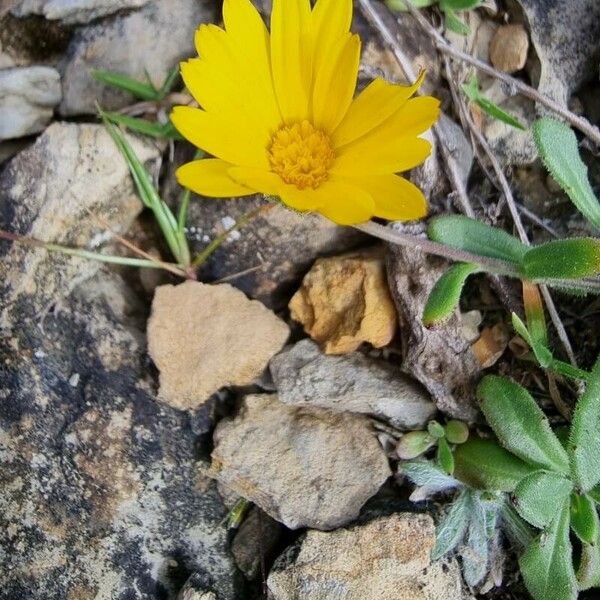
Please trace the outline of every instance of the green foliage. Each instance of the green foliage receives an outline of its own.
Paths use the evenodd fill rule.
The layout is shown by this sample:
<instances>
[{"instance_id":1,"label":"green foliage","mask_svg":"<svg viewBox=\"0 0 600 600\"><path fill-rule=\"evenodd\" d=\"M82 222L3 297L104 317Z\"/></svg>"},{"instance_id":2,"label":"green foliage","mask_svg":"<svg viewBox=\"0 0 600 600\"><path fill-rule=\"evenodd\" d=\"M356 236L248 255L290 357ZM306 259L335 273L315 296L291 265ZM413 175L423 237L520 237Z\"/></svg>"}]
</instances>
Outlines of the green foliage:
<instances>
[{"instance_id":1,"label":"green foliage","mask_svg":"<svg viewBox=\"0 0 600 600\"><path fill-rule=\"evenodd\" d=\"M519 385L501 377L493 376L486 376L479 385L477 393L482 411L489 425L494 431L503 447L531 465L563 473L569 473L569 457L561 444L552 431L548 421L543 412L525 389Z\"/></svg>"},{"instance_id":2,"label":"green foliage","mask_svg":"<svg viewBox=\"0 0 600 600\"><path fill-rule=\"evenodd\" d=\"M437 216L430 220L427 232L431 240L481 256L501 260L519 266L528 250L528 246L522 243L518 239L502 230L473 219L460 215Z\"/></svg>"},{"instance_id":3,"label":"green foliage","mask_svg":"<svg viewBox=\"0 0 600 600\"><path fill-rule=\"evenodd\" d=\"M577 404L572 421L568 446L574 480L579 488L587 493L600 483L600 358L596 363L588 380L587 389Z\"/></svg>"},{"instance_id":4,"label":"green foliage","mask_svg":"<svg viewBox=\"0 0 600 600\"><path fill-rule=\"evenodd\" d=\"M567 194L578 209L596 228L600 230L600 204L591 187L588 176L588 169L580 158L577 139L575 133L566 125L556 120L549 118L543 118L536 121L533 126L533 135L539 154L547 169Z\"/></svg>"},{"instance_id":5,"label":"green foliage","mask_svg":"<svg viewBox=\"0 0 600 600\"><path fill-rule=\"evenodd\" d=\"M432 551L431 557L434 561L454 549L463 538L467 529L469 517L472 511L472 492L465 488L460 492L458 496L450 506L448 511L439 524L436 533L436 545Z\"/></svg>"},{"instance_id":6,"label":"green foliage","mask_svg":"<svg viewBox=\"0 0 600 600\"><path fill-rule=\"evenodd\" d=\"M466 263L457 263L450 268L436 283L430 294L424 309L422 320L423 324L427 326L440 321L450 316L458 306L463 288L469 276L481 270L478 265Z\"/></svg>"},{"instance_id":7,"label":"green foliage","mask_svg":"<svg viewBox=\"0 0 600 600\"><path fill-rule=\"evenodd\" d=\"M146 82L141 82L126 75L110 71L102 70L91 70L91 75L100 82L120 90L130 93L140 100L160 102L170 93L178 78L179 72L178 67L174 67L168 74L163 84L160 88L156 88L148 75Z\"/></svg>"},{"instance_id":8,"label":"green foliage","mask_svg":"<svg viewBox=\"0 0 600 600\"><path fill-rule=\"evenodd\" d=\"M479 83L476 75L473 75L467 84L462 85L462 89L469 99L469 100L477 105L486 113L495 119L507 124L518 129L525 130L526 128L516 117L505 111L497 105L484 97L479 88Z\"/></svg>"},{"instance_id":9,"label":"green foliage","mask_svg":"<svg viewBox=\"0 0 600 600\"><path fill-rule=\"evenodd\" d=\"M580 238L576 239L556 240L532 248L523 256L522 271L524 277L529 280L564 279L574 279L600 275L600 240L592 238Z\"/></svg>"},{"instance_id":10,"label":"green foliage","mask_svg":"<svg viewBox=\"0 0 600 600\"><path fill-rule=\"evenodd\" d=\"M515 507L521 516L531 524L540 529L549 525L554 519L558 510L570 496L573 486L572 482L568 478L561 474L543 471L538 471L527 476L520 481L516 487L514 493ZM548 502L548 498L552 498L552 502Z\"/></svg>"},{"instance_id":11,"label":"green foliage","mask_svg":"<svg viewBox=\"0 0 600 600\"><path fill-rule=\"evenodd\" d=\"M134 132L160 139L183 139L174 127L170 121L166 123L153 122L145 119L128 116L113 112L105 112L104 115L110 122L125 127Z\"/></svg>"},{"instance_id":12,"label":"green foliage","mask_svg":"<svg viewBox=\"0 0 600 600\"><path fill-rule=\"evenodd\" d=\"M512 492L522 479L536 470L536 469L498 445L495 441L473 437L465 443L457 447L454 452L454 459L455 463L454 476L461 481L475 489L508 492Z\"/></svg>"},{"instance_id":13,"label":"green foliage","mask_svg":"<svg viewBox=\"0 0 600 600\"><path fill-rule=\"evenodd\" d=\"M581 541L590 544L594 543L598 536L599 530L598 516L593 499L586 495L575 494L571 494L570 517L571 527Z\"/></svg>"},{"instance_id":14,"label":"green foliage","mask_svg":"<svg viewBox=\"0 0 600 600\"><path fill-rule=\"evenodd\" d=\"M569 503L568 499L558 506L558 515L552 522L529 546L521 557L519 563L525 583L529 591L536 600L569 600L577 597L577 583L573 566L571 544L569 538Z\"/></svg>"},{"instance_id":15,"label":"green foliage","mask_svg":"<svg viewBox=\"0 0 600 600\"><path fill-rule=\"evenodd\" d=\"M396 450L398 455L402 459L413 459L423 454L435 445L436 441L428 432L422 431L413 431L404 434L398 443Z\"/></svg>"}]
</instances>

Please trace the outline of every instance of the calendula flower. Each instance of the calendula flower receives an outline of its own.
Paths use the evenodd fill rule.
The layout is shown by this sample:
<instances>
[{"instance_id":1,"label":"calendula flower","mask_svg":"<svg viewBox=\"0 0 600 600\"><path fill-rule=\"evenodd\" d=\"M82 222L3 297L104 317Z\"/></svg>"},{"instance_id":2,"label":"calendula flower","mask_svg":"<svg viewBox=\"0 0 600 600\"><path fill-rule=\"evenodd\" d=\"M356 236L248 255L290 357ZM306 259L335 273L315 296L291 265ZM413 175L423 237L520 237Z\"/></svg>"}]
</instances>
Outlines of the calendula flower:
<instances>
[{"instance_id":1,"label":"calendula flower","mask_svg":"<svg viewBox=\"0 0 600 600\"><path fill-rule=\"evenodd\" d=\"M424 217L427 210L425 196L416 186L397 174L421 164L431 152L430 142L417 137L430 128L439 115L439 101L431 97L411 98L422 82L423 76L412 86L393 85L377 78L354 99L360 56L360 37L349 32L352 16L352 0L318 0L312 10L310 0L274 0L269 31L250 0L223 0L224 30L212 24L201 25L195 37L199 57L182 63L181 70L185 84L201 108L178 106L170 116L177 130L193 144L215 157L187 163L176 172L180 184L204 196L226 198L260 193L280 197L283 203L298 211L316 211L338 224L358 224L375 216L393 220L409 220Z\"/></svg>"}]
</instances>

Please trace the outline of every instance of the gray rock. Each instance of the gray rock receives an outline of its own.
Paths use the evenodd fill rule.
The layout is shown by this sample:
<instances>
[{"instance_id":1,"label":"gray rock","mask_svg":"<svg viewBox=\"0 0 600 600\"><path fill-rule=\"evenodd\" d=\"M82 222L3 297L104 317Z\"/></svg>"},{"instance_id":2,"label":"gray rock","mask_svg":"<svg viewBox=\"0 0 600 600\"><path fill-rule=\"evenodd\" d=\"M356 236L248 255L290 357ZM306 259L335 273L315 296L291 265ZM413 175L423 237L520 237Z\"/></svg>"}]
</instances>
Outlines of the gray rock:
<instances>
[{"instance_id":1,"label":"gray rock","mask_svg":"<svg viewBox=\"0 0 600 600\"><path fill-rule=\"evenodd\" d=\"M273 600L295 600L306 598L312 600L424 600L468 600L473 598L463 587L458 564L455 559L431 563L429 555L435 543L434 525L430 516L407 513L401 513L386 517L380 517L366 524L330 532L309 531L276 561L267 582Z\"/></svg>"},{"instance_id":2,"label":"gray rock","mask_svg":"<svg viewBox=\"0 0 600 600\"><path fill-rule=\"evenodd\" d=\"M524 11L530 26L531 38L540 62L540 67L538 88L539 92L566 106L571 95L583 82L597 76L600 56L600 3L596 0L570 0L567 8L562 0L518 0Z\"/></svg>"},{"instance_id":3,"label":"gray rock","mask_svg":"<svg viewBox=\"0 0 600 600\"><path fill-rule=\"evenodd\" d=\"M106 225L119 234L126 230L143 208L134 190L127 167L103 126L54 123L32 145L9 161L0 175L0 228L46 241L94 249L111 237L106 235ZM43 249L34 249L14 244L5 250L5 259L0 266L0 279L5 301L0 304L0 328L24 315L10 316L12 304L22 295L30 305L34 313L42 313L81 281L92 276L100 267L100 263L56 254L50 255ZM155 146L131 137L134 149L144 163L160 154Z\"/></svg>"},{"instance_id":4,"label":"gray rock","mask_svg":"<svg viewBox=\"0 0 600 600\"><path fill-rule=\"evenodd\" d=\"M196 439L187 416L156 402L145 354L141 323L126 316L135 306L124 300L128 292L119 281L103 272L94 279L86 281L39 324L29 302L21 296L12 307L13 322L0 341L0 434L2 441L2 475L4 491L0 499L0 583L6 600L46 600L50 598L173 598L182 584L181 573L191 571L200 573L205 585L225 599L239 598L235 566L227 548L226 530L219 525L226 512L213 483L196 472ZM1 290L0 303L5 304L8 296ZM15 271L23 266L12 263Z\"/></svg>"},{"instance_id":5,"label":"gray rock","mask_svg":"<svg viewBox=\"0 0 600 600\"><path fill-rule=\"evenodd\" d=\"M59 73L53 68L41 66L35 66L0 70L0 139L12 139L22 137L42 131L52 119L54 108L60 103L62 96Z\"/></svg>"},{"instance_id":6,"label":"gray rock","mask_svg":"<svg viewBox=\"0 0 600 600\"><path fill-rule=\"evenodd\" d=\"M20 17L34 14L41 15L50 20L60 20L67 24L86 23L94 19L108 15L121 10L137 8L147 4L150 0L22 0L12 11L15 15Z\"/></svg>"},{"instance_id":7,"label":"gray rock","mask_svg":"<svg viewBox=\"0 0 600 600\"><path fill-rule=\"evenodd\" d=\"M334 410L370 414L402 430L420 429L434 416L436 409L429 396L422 388L391 364L368 357L358 352L340 356L324 355L313 341L306 339L286 349L271 360L270 368L279 398L284 403L301 406L315 406Z\"/></svg>"},{"instance_id":8,"label":"gray rock","mask_svg":"<svg viewBox=\"0 0 600 600\"><path fill-rule=\"evenodd\" d=\"M128 14L118 15L77 30L70 44L66 58L60 66L63 78L63 100L60 106L60 113L67 116L96 113L96 100L106 109L119 109L133 100L130 95L108 87L92 78L90 69L103 69L118 72L143 81L147 72L155 85L160 86L170 70L181 60L194 54L194 33L200 23L214 21L215 5L208 0L154 0L140 10Z\"/></svg>"},{"instance_id":9,"label":"gray rock","mask_svg":"<svg viewBox=\"0 0 600 600\"><path fill-rule=\"evenodd\" d=\"M348 523L355 518L366 501L375 494L390 475L389 464L366 418L345 413L336 413L316 408L288 406L280 402L275 395L255 395L246 397L241 412L235 419L218 423L214 438L215 444L209 474L236 493L254 502L268 514L292 529L307 527L319 529L332 529Z\"/></svg>"},{"instance_id":10,"label":"gray rock","mask_svg":"<svg viewBox=\"0 0 600 600\"><path fill-rule=\"evenodd\" d=\"M201 574L193 574L187 581L177 597L177 600L219 600L213 591L206 591L204 587L203 578Z\"/></svg>"},{"instance_id":11,"label":"gray rock","mask_svg":"<svg viewBox=\"0 0 600 600\"><path fill-rule=\"evenodd\" d=\"M412 248L408 250L389 243L387 264L389 285L401 321L400 332L406 352L402 366L404 371L419 381L430 393L439 410L455 418L467 421L473 420L477 413L474 392L480 369L479 365L464 334L461 321L456 313L443 323L427 328L422 323L423 310L432 288L449 266L444 260ZM396 223L392 227L415 234L420 227L406 226Z\"/></svg>"}]
</instances>

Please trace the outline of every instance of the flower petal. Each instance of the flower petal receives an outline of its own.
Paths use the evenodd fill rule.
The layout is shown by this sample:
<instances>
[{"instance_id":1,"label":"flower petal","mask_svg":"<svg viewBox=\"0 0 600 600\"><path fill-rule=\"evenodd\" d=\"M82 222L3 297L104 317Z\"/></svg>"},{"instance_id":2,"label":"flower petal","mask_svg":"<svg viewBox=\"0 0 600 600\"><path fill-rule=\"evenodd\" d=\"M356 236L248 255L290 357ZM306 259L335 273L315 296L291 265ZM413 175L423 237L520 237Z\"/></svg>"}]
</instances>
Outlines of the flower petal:
<instances>
[{"instance_id":1,"label":"flower petal","mask_svg":"<svg viewBox=\"0 0 600 600\"><path fill-rule=\"evenodd\" d=\"M332 178L320 186L317 190L324 202L318 207L318 212L339 225L353 225L367 221L374 215L374 202L370 194L362 188L352 185L342 180Z\"/></svg>"},{"instance_id":2,"label":"flower petal","mask_svg":"<svg viewBox=\"0 0 600 600\"><path fill-rule=\"evenodd\" d=\"M307 86L309 72L312 68L312 48L306 47L310 30L310 22L311 16L309 0L273 0L273 6L271 16L271 63L274 86L281 114L286 123L302 120L308 116L308 106L309 90Z\"/></svg>"},{"instance_id":3,"label":"flower petal","mask_svg":"<svg viewBox=\"0 0 600 600\"><path fill-rule=\"evenodd\" d=\"M367 136L360 140L347 145L338 156L331 169L332 173L348 176L359 175L383 175L406 171L422 163L431 153L431 143L421 138L410 137L406 138L399 137L392 140L387 139L382 136L378 139Z\"/></svg>"},{"instance_id":4,"label":"flower petal","mask_svg":"<svg viewBox=\"0 0 600 600\"><path fill-rule=\"evenodd\" d=\"M180 167L176 173L177 180L182 186L191 190L196 193L204 196L218 198L237 197L255 194L255 191L235 181L227 174L232 165L220 159L202 159L187 163Z\"/></svg>"},{"instance_id":5,"label":"flower petal","mask_svg":"<svg viewBox=\"0 0 600 600\"><path fill-rule=\"evenodd\" d=\"M371 176L348 177L348 183L367 191L374 200L374 215L384 219L400 221L416 220L425 217L428 211L426 199L420 189L405 178L394 175L377 175Z\"/></svg>"},{"instance_id":6,"label":"flower petal","mask_svg":"<svg viewBox=\"0 0 600 600\"><path fill-rule=\"evenodd\" d=\"M338 42L341 38L345 38L350 29L353 5L351 0L318 0L316 3L312 13L312 26L314 33L314 56L313 60L314 64L313 68L315 74L318 74L323 64L328 61L331 55L331 50Z\"/></svg>"},{"instance_id":7,"label":"flower petal","mask_svg":"<svg viewBox=\"0 0 600 600\"><path fill-rule=\"evenodd\" d=\"M392 84L380 78L376 79L367 86L351 104L342 121L333 134L333 142L338 148L361 137L385 121L400 109L419 88L426 76L423 70L414 85L406 86Z\"/></svg>"},{"instance_id":8,"label":"flower petal","mask_svg":"<svg viewBox=\"0 0 600 600\"><path fill-rule=\"evenodd\" d=\"M200 109L184 106L176 106L171 114L171 121L180 133L193 144L211 154L233 164L264 168L268 167L266 148L267 141L258 136L251 123L243 121L232 123L222 115L212 113L210 114Z\"/></svg>"},{"instance_id":9,"label":"flower petal","mask_svg":"<svg viewBox=\"0 0 600 600\"><path fill-rule=\"evenodd\" d=\"M359 36L347 34L333 46L330 58L324 63L316 75L312 101L313 111L313 120L316 127L325 131L332 132L342 120L350 105L355 91L359 65L361 44Z\"/></svg>"}]
</instances>

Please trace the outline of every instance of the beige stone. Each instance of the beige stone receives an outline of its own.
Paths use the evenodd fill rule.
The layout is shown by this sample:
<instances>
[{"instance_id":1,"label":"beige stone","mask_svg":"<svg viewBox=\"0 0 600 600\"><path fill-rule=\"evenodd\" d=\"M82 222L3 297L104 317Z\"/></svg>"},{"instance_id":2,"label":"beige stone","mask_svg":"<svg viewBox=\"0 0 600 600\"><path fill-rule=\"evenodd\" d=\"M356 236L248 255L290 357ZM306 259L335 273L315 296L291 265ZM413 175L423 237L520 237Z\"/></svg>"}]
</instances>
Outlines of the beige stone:
<instances>
[{"instance_id":1,"label":"beige stone","mask_svg":"<svg viewBox=\"0 0 600 600\"><path fill-rule=\"evenodd\" d=\"M523 68L526 62L529 46L529 37L523 25L517 24L499 26L490 43L490 59L493 65L498 69L509 73L513 73Z\"/></svg>"},{"instance_id":2,"label":"beige stone","mask_svg":"<svg viewBox=\"0 0 600 600\"><path fill-rule=\"evenodd\" d=\"M464 589L457 561L453 560L430 563L429 555L435 543L434 523L429 515L402 513L378 518L364 525L328 532L309 531L306 536L276 562L268 578L268 587L274 600L293 600L304 598L315 600L330 600L334 589L336 600L466 600L472 597Z\"/></svg>"},{"instance_id":3,"label":"beige stone","mask_svg":"<svg viewBox=\"0 0 600 600\"><path fill-rule=\"evenodd\" d=\"M251 384L266 368L270 359L284 346L289 334L288 326L260 302L248 299L242 292L227 284L211 285L188 281L177 286L167 285L157 288L147 329L149 353L160 372L159 398L173 407L181 409L195 409L206 401L211 394L226 386Z\"/></svg>"},{"instance_id":4,"label":"beige stone","mask_svg":"<svg viewBox=\"0 0 600 600\"><path fill-rule=\"evenodd\" d=\"M275 395L251 395L246 398L240 414L234 419L220 422L214 435L215 447L212 454L212 465L208 474L235 492L252 501L272 517L292 529L307 527L327 530L347 524L358 516L360 510L369 498L376 494L391 473L388 461L373 431L368 417L345 413L336 413L324 409L309 407L294 407L281 403Z\"/></svg>"},{"instance_id":5,"label":"beige stone","mask_svg":"<svg viewBox=\"0 0 600 600\"><path fill-rule=\"evenodd\" d=\"M306 332L323 347L326 354L343 354L355 351L364 341L376 347L386 346L394 337L397 327L396 311L387 284L383 259L378 256L349 255L317 260L289 304L292 318L302 324Z\"/></svg>"}]
</instances>

